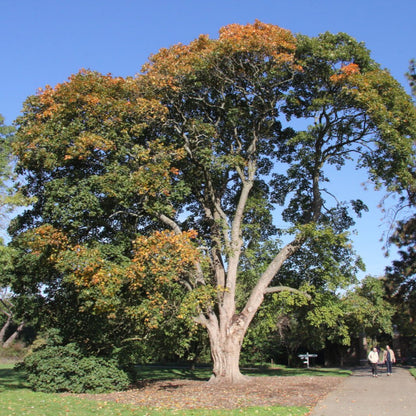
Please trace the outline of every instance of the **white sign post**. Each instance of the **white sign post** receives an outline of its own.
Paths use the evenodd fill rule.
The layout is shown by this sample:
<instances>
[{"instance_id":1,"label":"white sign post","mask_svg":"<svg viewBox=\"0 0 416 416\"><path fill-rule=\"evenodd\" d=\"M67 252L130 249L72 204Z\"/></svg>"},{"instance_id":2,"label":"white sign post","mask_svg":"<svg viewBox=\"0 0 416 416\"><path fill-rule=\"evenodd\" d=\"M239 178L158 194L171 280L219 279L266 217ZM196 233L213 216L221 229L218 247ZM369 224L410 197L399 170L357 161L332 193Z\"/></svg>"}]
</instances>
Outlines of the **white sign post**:
<instances>
[{"instance_id":1,"label":"white sign post","mask_svg":"<svg viewBox=\"0 0 416 416\"><path fill-rule=\"evenodd\" d=\"M305 354L299 354L298 357L302 359L304 364L307 364L307 368L309 368L309 358L313 357L317 357L317 354L309 354L308 352Z\"/></svg>"}]
</instances>

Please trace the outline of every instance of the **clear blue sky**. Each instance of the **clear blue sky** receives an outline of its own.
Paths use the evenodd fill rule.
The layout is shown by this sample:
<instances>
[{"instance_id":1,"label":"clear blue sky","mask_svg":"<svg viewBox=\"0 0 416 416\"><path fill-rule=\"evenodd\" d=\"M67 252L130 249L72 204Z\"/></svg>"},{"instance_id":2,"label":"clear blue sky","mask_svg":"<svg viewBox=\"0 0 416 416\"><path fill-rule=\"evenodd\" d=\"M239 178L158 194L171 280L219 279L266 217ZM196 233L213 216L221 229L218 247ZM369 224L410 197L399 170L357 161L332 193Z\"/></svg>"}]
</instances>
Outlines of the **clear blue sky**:
<instances>
[{"instance_id":1,"label":"clear blue sky","mask_svg":"<svg viewBox=\"0 0 416 416\"><path fill-rule=\"evenodd\" d=\"M82 67L119 76L135 75L151 54L179 42L187 43L204 33L215 39L220 27L233 23L253 23L255 19L280 26L293 32L314 36L326 31L347 33L366 44L374 59L391 72L394 77L408 89L404 74L408 69L409 60L416 57L416 0L350 0L346 1L328 0L171 0L1 0L0 5L0 35L2 63L0 67L0 111L9 125L18 116L24 100L46 84L54 85L65 80ZM356 249L366 261L368 274L381 275L388 260L383 256L381 237L388 227L382 220L383 214L375 207L383 195L363 190L360 184L366 179L354 171L339 178L346 200L357 194L369 203L370 211L357 224Z\"/></svg>"}]
</instances>

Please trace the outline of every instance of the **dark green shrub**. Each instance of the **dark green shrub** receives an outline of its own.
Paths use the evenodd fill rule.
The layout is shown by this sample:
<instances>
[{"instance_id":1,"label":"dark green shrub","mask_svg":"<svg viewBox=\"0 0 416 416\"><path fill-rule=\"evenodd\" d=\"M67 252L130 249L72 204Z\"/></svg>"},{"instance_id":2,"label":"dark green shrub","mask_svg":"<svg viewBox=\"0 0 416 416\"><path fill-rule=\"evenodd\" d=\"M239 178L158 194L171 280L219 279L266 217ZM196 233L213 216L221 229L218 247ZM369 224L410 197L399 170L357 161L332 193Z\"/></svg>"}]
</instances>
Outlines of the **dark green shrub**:
<instances>
[{"instance_id":1,"label":"dark green shrub","mask_svg":"<svg viewBox=\"0 0 416 416\"><path fill-rule=\"evenodd\" d=\"M63 346L46 345L36 350L27 356L19 367L26 372L29 383L34 390L45 392L99 393L117 390L117 391L124 390L129 386L129 380L127 374L118 368L114 361L95 357L85 357L74 343Z\"/></svg>"}]
</instances>

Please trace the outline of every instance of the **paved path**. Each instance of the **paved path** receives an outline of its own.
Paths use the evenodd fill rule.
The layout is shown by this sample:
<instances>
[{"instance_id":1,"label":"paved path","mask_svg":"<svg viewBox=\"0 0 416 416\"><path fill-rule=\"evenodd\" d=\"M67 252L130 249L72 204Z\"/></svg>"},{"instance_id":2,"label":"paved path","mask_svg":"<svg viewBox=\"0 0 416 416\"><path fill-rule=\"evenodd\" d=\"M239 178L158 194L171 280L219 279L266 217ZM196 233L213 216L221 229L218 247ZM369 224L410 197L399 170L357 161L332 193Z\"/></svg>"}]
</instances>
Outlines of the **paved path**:
<instances>
[{"instance_id":1,"label":"paved path","mask_svg":"<svg viewBox=\"0 0 416 416\"><path fill-rule=\"evenodd\" d=\"M385 368L379 368L379 376L376 378L372 377L370 368L360 368L353 371L353 375L345 379L337 388L318 403L315 408L311 411L310 416L416 416L416 381L414 377L410 375L409 370L398 367L393 367L393 375L388 377L385 372Z\"/></svg>"}]
</instances>

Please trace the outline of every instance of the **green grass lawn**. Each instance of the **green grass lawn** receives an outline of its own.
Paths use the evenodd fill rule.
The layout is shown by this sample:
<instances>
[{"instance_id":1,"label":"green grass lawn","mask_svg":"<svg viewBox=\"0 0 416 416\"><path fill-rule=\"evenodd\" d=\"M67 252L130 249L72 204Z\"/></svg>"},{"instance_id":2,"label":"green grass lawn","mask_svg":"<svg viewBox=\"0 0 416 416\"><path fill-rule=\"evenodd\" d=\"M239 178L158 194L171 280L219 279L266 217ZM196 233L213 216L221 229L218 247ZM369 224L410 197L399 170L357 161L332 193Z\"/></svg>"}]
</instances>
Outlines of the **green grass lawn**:
<instances>
[{"instance_id":1,"label":"green grass lawn","mask_svg":"<svg viewBox=\"0 0 416 416\"><path fill-rule=\"evenodd\" d=\"M205 409L191 410L175 410L153 409L120 404L113 402L102 402L80 399L70 396L34 392L29 389L22 374L14 370L11 364L0 365L0 416L85 416L89 415L108 416L118 415L123 416L169 416L218 416L222 415L237 416L263 416L272 414L276 416L306 415L310 409L303 407L279 407L273 406L267 407L245 408L230 410L209 410ZM138 377L144 379L164 379L181 378L206 380L210 374L210 368L198 368L194 371L184 368L149 366L143 367L137 367ZM349 375L348 371L313 369L290 369L282 367L275 368L243 369L243 373L260 376L266 376L277 375L281 376L300 375Z\"/></svg>"}]
</instances>

